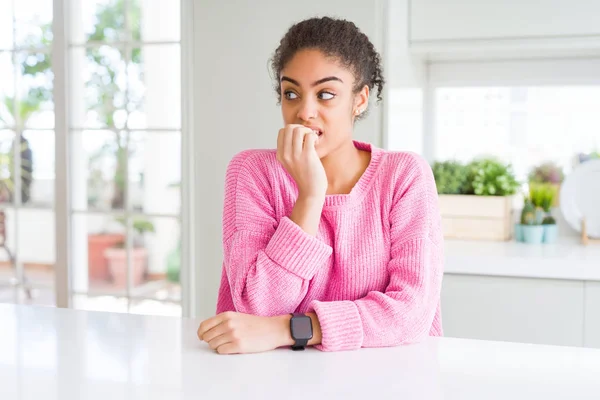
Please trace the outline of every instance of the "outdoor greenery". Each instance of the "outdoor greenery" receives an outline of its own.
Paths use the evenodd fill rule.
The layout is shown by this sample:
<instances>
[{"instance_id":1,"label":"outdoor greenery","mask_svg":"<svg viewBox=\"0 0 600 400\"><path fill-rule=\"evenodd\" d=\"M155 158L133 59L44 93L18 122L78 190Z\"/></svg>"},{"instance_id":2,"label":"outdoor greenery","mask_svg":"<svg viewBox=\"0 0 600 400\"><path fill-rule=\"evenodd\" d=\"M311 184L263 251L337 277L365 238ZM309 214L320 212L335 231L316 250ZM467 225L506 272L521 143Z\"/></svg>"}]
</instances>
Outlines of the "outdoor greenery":
<instances>
[{"instance_id":1,"label":"outdoor greenery","mask_svg":"<svg viewBox=\"0 0 600 400\"><path fill-rule=\"evenodd\" d=\"M14 193L16 185L16 168L15 152L20 153L20 167L19 172L21 183L21 203L27 203L30 198L30 190L33 177L33 157L29 142L23 135L33 116L44 109L52 109L51 56L49 52L38 52L30 54L17 53L16 59L17 63L15 72L20 75L23 83L21 90L11 96L7 95L0 99L0 124L14 130L15 135L11 142L1 144L0 149L0 202L14 202ZM52 39L51 24L42 24L40 28L40 36L32 35L25 38L25 44L34 47L49 47Z\"/></svg>"},{"instance_id":2,"label":"outdoor greenery","mask_svg":"<svg viewBox=\"0 0 600 400\"><path fill-rule=\"evenodd\" d=\"M90 188L102 191L105 178L102 174L103 165L114 163L114 174L110 180L113 185L113 194L111 202L111 209L123 209L125 205L127 170L127 160L135 151L135 144L127 134L120 134L119 130L126 127L130 114L142 108L143 98L129 81L135 77L142 79L140 67L142 57L140 48L132 48L127 55L124 51L104 46L87 48L86 56L92 72L90 79L86 83L86 87L88 110L97 116L99 126L114 132L114 138L108 141L94 154L90 158L90 178L88 184ZM88 40L101 42L123 38L126 25L123 0L116 0L104 5L97 5L96 22L94 29L90 34ZM139 41L141 37L140 24L140 12L139 1L129 2L128 21L129 29L133 40ZM96 207L99 197L92 194L89 199L90 206Z\"/></svg>"}]
</instances>

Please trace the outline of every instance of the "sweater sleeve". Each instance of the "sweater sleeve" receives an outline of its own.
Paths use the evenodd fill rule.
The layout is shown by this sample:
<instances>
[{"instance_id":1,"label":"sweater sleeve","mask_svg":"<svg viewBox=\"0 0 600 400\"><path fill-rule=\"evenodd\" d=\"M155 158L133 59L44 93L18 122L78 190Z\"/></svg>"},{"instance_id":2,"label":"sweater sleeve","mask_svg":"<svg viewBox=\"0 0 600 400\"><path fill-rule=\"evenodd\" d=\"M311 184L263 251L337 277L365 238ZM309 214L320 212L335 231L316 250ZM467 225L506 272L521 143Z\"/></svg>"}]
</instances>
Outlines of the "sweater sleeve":
<instances>
[{"instance_id":1,"label":"sweater sleeve","mask_svg":"<svg viewBox=\"0 0 600 400\"><path fill-rule=\"evenodd\" d=\"M417 342L429 335L439 305L443 270L443 240L436 188L431 170L424 160L415 156L412 160L412 165L396 186L390 216L391 255L387 266L389 282L384 292L372 291L357 301L312 302L311 307L317 315L322 331L322 342L317 348L326 351L349 350L364 347L384 347Z\"/></svg>"},{"instance_id":2,"label":"sweater sleeve","mask_svg":"<svg viewBox=\"0 0 600 400\"><path fill-rule=\"evenodd\" d=\"M294 311L306 295L310 281L319 268L325 265L332 252L332 248L312 235L308 234L286 216L278 220L271 199L270 183L265 175L269 172L263 158L253 156L253 152L249 151L235 156L227 169L223 220L224 268L229 285L234 306L236 311L255 315L270 316L289 313Z\"/></svg>"}]
</instances>

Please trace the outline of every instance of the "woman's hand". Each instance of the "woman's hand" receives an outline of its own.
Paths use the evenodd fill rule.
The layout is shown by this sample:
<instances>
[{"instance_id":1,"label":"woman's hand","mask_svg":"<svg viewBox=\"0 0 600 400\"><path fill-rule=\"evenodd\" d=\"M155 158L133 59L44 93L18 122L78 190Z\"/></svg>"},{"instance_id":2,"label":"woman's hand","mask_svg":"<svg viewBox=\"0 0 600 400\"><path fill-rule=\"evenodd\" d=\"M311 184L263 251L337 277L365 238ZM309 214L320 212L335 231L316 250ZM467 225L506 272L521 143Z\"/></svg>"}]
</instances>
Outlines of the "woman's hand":
<instances>
[{"instance_id":1,"label":"woman's hand","mask_svg":"<svg viewBox=\"0 0 600 400\"><path fill-rule=\"evenodd\" d=\"M277 147L277 159L294 179L298 187L300 198L324 198L328 187L328 183L326 174L315 147L318 140L318 135L309 128L302 125L294 124L289 124L279 131Z\"/></svg>"},{"instance_id":2,"label":"woman's hand","mask_svg":"<svg viewBox=\"0 0 600 400\"><path fill-rule=\"evenodd\" d=\"M292 345L294 342L291 337L289 323L291 315L286 315L274 317L263 317L235 312L225 312L201 322L197 333L200 340L207 342L209 346L220 354L253 353L268 351L279 347Z\"/></svg>"}]
</instances>

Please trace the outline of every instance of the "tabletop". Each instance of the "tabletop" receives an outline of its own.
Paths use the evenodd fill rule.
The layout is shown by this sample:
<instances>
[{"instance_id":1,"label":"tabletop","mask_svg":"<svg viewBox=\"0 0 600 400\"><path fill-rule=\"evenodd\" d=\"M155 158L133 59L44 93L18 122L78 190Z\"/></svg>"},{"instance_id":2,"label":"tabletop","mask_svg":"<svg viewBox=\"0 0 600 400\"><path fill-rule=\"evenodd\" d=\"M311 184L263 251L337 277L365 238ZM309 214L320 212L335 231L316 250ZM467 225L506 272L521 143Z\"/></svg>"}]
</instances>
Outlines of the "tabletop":
<instances>
[{"instance_id":1,"label":"tabletop","mask_svg":"<svg viewBox=\"0 0 600 400\"><path fill-rule=\"evenodd\" d=\"M448 338L430 338L420 344L332 353L321 352L311 348L297 353L285 348L260 354L223 356L215 353L195 337L199 320L169 317L147 316L4 304L0 304L0 399L38 400L105 399L271 399L362 399L366 398L423 399L565 399L600 399L600 350Z\"/></svg>"}]
</instances>

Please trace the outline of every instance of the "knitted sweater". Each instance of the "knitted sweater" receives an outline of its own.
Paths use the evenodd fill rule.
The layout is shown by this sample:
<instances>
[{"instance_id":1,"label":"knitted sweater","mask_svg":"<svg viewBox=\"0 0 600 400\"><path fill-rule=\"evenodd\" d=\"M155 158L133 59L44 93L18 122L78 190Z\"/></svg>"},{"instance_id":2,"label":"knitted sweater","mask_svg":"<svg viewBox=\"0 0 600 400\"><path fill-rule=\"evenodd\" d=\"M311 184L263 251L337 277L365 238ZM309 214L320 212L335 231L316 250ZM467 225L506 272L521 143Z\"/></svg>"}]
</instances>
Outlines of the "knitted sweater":
<instances>
[{"instance_id":1,"label":"knitted sweater","mask_svg":"<svg viewBox=\"0 0 600 400\"><path fill-rule=\"evenodd\" d=\"M298 195L297 184L277 160L275 150L247 150L236 155L229 164L226 175L223 226L224 262L216 312L233 311L264 316L282 315L294 312L315 312L321 325L322 343L316 347L325 351L349 350L364 347L385 347L417 342L428 336L442 336L440 293L443 274L443 240L436 188L431 169L424 159L413 153L388 151L354 140L355 147L371 152L371 160L366 170L349 194L326 195L317 237L310 235L289 219Z\"/></svg>"}]
</instances>

